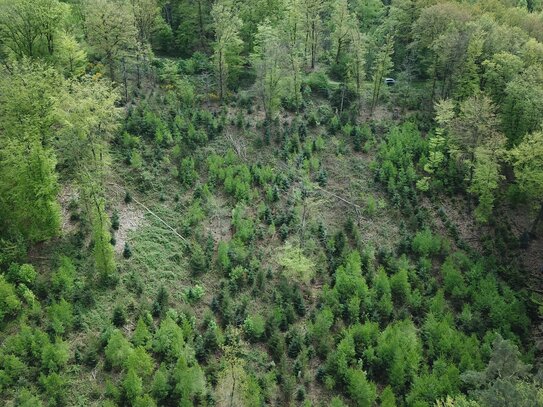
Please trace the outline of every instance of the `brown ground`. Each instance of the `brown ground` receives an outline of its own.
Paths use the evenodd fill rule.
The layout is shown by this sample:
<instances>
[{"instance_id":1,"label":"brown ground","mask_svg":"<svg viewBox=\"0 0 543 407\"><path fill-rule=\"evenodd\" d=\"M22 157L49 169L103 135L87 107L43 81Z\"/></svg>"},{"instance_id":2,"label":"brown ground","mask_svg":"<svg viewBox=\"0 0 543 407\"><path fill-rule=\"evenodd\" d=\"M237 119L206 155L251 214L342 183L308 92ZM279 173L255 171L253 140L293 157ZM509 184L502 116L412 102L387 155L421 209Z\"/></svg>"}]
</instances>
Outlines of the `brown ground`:
<instances>
[{"instance_id":1,"label":"brown ground","mask_svg":"<svg viewBox=\"0 0 543 407\"><path fill-rule=\"evenodd\" d=\"M122 253L130 232L138 228L143 223L144 217L144 210L133 202L129 204L122 202L116 207L119 214L119 228L115 233L115 237L116 241L115 248L116 253Z\"/></svg>"}]
</instances>

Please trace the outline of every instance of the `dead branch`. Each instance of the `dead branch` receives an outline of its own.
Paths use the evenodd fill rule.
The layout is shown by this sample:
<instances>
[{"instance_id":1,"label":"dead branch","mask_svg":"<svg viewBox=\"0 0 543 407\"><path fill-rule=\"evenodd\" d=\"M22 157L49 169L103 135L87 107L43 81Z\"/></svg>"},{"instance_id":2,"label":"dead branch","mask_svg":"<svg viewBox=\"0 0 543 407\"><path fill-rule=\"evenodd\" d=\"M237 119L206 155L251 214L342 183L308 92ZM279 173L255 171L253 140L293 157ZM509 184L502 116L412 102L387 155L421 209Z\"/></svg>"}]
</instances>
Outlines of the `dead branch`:
<instances>
[{"instance_id":1,"label":"dead branch","mask_svg":"<svg viewBox=\"0 0 543 407\"><path fill-rule=\"evenodd\" d=\"M352 206L358 210L363 210L363 208L356 204L336 194L321 187L317 185L313 185L316 186L314 187L338 199L347 204Z\"/></svg>"},{"instance_id":2,"label":"dead branch","mask_svg":"<svg viewBox=\"0 0 543 407\"><path fill-rule=\"evenodd\" d=\"M246 160L246 151L244 143L240 140L238 139L234 139L233 135L229 132L227 135L228 140L230 141L234 148L238 156L244 160Z\"/></svg>"},{"instance_id":3,"label":"dead branch","mask_svg":"<svg viewBox=\"0 0 543 407\"><path fill-rule=\"evenodd\" d=\"M171 226L165 221L152 211L146 206L133 197L133 201L137 204L141 206L149 213L155 217L169 229L185 243L188 244L188 241L181 235Z\"/></svg>"}]
</instances>

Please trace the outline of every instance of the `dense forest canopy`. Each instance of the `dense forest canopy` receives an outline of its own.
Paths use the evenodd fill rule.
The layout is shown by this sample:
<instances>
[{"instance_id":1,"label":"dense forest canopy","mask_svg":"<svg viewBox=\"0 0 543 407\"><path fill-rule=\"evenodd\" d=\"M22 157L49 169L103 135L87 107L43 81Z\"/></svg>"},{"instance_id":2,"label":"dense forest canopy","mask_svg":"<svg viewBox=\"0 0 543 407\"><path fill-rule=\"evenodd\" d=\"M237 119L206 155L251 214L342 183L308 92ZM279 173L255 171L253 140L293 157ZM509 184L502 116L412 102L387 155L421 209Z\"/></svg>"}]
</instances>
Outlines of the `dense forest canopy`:
<instances>
[{"instance_id":1,"label":"dense forest canopy","mask_svg":"<svg viewBox=\"0 0 543 407\"><path fill-rule=\"evenodd\" d=\"M0 0L0 404L8 406L129 406L476 407L543 406L543 56L543 3L539 0L131 0Z\"/></svg>"}]
</instances>

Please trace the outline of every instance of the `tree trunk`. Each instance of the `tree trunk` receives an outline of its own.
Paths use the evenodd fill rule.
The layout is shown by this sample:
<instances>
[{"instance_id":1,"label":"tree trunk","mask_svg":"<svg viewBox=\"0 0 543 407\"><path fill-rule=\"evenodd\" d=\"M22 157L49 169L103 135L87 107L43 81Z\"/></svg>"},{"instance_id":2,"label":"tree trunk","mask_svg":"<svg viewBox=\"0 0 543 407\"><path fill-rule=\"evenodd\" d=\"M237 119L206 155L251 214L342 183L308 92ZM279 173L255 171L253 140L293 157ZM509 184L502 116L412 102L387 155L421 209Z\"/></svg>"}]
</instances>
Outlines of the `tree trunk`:
<instances>
[{"instance_id":1,"label":"tree trunk","mask_svg":"<svg viewBox=\"0 0 543 407\"><path fill-rule=\"evenodd\" d=\"M338 40L337 53L336 52L335 63L337 64L339 63L339 59L341 51L342 45L342 40Z\"/></svg>"},{"instance_id":2,"label":"tree trunk","mask_svg":"<svg viewBox=\"0 0 543 407\"><path fill-rule=\"evenodd\" d=\"M128 103L128 92L127 81L128 83L127 77L127 73L125 60L124 56L122 60L123 75L124 93L125 99L125 103Z\"/></svg>"},{"instance_id":3,"label":"tree trunk","mask_svg":"<svg viewBox=\"0 0 543 407\"><path fill-rule=\"evenodd\" d=\"M110 78L112 82L115 82L114 62L112 58L108 58L109 60L108 62L110 74Z\"/></svg>"},{"instance_id":4,"label":"tree trunk","mask_svg":"<svg viewBox=\"0 0 543 407\"><path fill-rule=\"evenodd\" d=\"M202 3L201 5L202 0L198 0L198 11L199 27L200 47L203 52L204 46L204 33L203 22L202 7Z\"/></svg>"},{"instance_id":5,"label":"tree trunk","mask_svg":"<svg viewBox=\"0 0 543 407\"><path fill-rule=\"evenodd\" d=\"M543 220L543 201L540 206L540 208L536 217L531 227L530 234L531 236L536 237L537 235L537 229L541 220L542 218Z\"/></svg>"}]
</instances>

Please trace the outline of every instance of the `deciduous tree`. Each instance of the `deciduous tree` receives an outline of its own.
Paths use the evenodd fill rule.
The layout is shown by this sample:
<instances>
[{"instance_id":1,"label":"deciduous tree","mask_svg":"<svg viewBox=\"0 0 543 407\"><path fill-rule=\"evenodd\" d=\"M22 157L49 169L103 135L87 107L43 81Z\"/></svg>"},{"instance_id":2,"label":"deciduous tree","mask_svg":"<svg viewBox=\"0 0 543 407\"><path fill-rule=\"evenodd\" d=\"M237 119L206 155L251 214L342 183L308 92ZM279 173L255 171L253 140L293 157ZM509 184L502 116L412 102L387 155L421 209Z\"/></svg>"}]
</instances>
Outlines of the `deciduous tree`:
<instances>
[{"instance_id":1,"label":"deciduous tree","mask_svg":"<svg viewBox=\"0 0 543 407\"><path fill-rule=\"evenodd\" d=\"M219 97L222 101L226 96L228 75L230 70L235 64L239 63L239 55L243 44L239 34L242 23L241 19L237 16L234 4L231 0L219 0L214 4L211 12L215 34L215 40L213 46L214 53L213 57L217 78Z\"/></svg>"}]
</instances>

